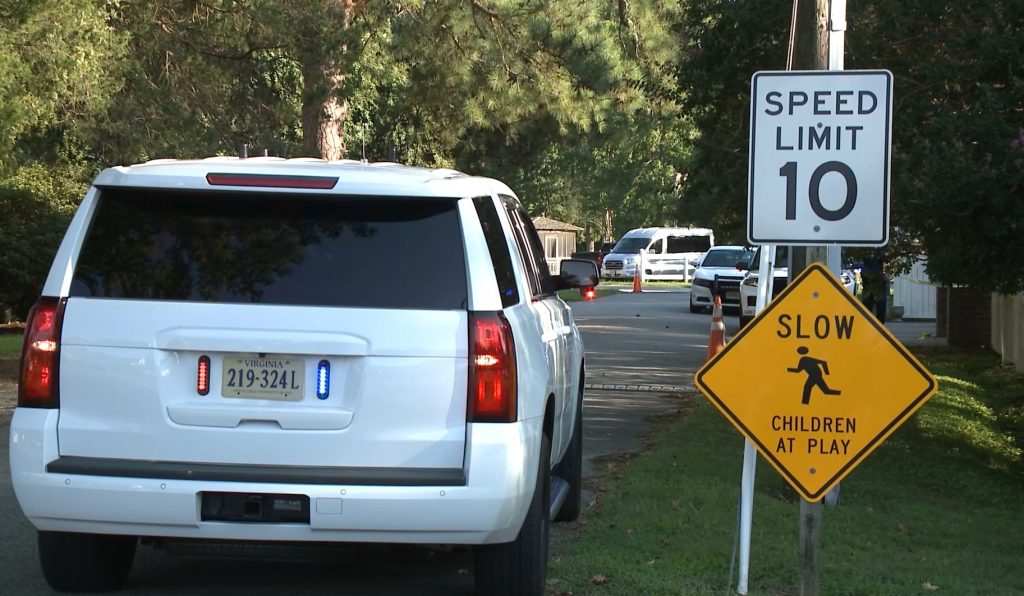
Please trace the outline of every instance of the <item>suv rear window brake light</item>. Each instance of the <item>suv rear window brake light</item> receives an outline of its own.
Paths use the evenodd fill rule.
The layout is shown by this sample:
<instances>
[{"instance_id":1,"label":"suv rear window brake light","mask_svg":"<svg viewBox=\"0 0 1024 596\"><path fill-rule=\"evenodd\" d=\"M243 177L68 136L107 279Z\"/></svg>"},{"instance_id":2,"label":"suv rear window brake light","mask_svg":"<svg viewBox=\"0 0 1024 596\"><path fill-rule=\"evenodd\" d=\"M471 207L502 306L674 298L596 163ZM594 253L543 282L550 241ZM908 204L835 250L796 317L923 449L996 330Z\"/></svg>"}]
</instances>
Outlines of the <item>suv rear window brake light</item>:
<instances>
[{"instance_id":1,"label":"suv rear window brake light","mask_svg":"<svg viewBox=\"0 0 1024 596\"><path fill-rule=\"evenodd\" d=\"M18 400L18 407L59 408L59 383L58 372L60 353L60 340L62 320L66 299L41 297L32 308L27 321L22 356Z\"/></svg>"},{"instance_id":2,"label":"suv rear window brake light","mask_svg":"<svg viewBox=\"0 0 1024 596\"><path fill-rule=\"evenodd\" d=\"M334 188L338 181L338 177L302 176L293 176L254 174L209 173L205 176L208 184L215 186L231 186L254 187L313 189L325 190Z\"/></svg>"},{"instance_id":3,"label":"suv rear window brake light","mask_svg":"<svg viewBox=\"0 0 1024 596\"><path fill-rule=\"evenodd\" d=\"M511 327L502 314L495 312L474 312L469 314L470 341L468 422L513 422L517 420L517 376L515 348Z\"/></svg>"}]
</instances>

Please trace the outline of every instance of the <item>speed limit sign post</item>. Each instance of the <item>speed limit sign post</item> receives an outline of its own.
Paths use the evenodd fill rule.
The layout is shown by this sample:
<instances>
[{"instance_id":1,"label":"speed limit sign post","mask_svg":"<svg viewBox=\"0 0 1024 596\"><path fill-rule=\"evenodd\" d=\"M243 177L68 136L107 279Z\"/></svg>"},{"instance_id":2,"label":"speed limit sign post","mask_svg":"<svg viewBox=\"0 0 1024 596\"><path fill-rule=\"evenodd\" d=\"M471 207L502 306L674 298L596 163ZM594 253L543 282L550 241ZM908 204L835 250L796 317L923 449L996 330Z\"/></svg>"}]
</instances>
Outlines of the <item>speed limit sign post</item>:
<instances>
[{"instance_id":1,"label":"speed limit sign post","mask_svg":"<svg viewBox=\"0 0 1024 596\"><path fill-rule=\"evenodd\" d=\"M748 225L748 241L753 244L882 246L888 242L892 87L892 73L887 70L864 71L772 71L755 73L752 80Z\"/></svg>"}]
</instances>

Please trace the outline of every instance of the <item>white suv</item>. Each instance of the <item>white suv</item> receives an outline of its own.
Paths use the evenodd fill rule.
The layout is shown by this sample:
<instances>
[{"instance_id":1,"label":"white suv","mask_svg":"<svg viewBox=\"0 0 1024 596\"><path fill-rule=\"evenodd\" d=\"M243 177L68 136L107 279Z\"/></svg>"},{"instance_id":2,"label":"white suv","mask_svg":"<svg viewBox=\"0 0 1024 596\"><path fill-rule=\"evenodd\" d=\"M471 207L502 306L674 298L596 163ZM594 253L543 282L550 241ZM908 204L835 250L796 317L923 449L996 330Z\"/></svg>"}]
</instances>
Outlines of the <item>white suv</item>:
<instances>
[{"instance_id":1,"label":"white suv","mask_svg":"<svg viewBox=\"0 0 1024 596\"><path fill-rule=\"evenodd\" d=\"M758 247L750 260L749 267L739 287L740 303L739 328L743 328L753 319L755 315L759 275L760 247ZM776 296L784 289L788 282L789 260L789 246L776 246L776 255L773 270L773 285L772 298ZM840 281L852 294L856 294L853 272L844 269L840 275Z\"/></svg>"},{"instance_id":2,"label":"white suv","mask_svg":"<svg viewBox=\"0 0 1024 596\"><path fill-rule=\"evenodd\" d=\"M446 170L314 160L212 158L195 161L164 160L102 171L80 204L28 321L17 408L11 424L10 452L13 486L22 510L39 531L40 560L45 578L55 590L113 590L125 580L140 536L156 544L243 541L344 541L475 545L475 577L479 591L543 594L550 519L573 520L580 511L584 350L570 311L556 289L597 285L597 269L590 261L564 261L559 277L550 277L537 232L511 189L497 181Z\"/></svg>"},{"instance_id":3,"label":"white suv","mask_svg":"<svg viewBox=\"0 0 1024 596\"><path fill-rule=\"evenodd\" d=\"M720 296L724 307L740 307L739 286L752 255L753 249L741 246L713 246L703 255L697 266L689 293L689 311L693 313L703 310L711 310L716 294Z\"/></svg>"}]
</instances>

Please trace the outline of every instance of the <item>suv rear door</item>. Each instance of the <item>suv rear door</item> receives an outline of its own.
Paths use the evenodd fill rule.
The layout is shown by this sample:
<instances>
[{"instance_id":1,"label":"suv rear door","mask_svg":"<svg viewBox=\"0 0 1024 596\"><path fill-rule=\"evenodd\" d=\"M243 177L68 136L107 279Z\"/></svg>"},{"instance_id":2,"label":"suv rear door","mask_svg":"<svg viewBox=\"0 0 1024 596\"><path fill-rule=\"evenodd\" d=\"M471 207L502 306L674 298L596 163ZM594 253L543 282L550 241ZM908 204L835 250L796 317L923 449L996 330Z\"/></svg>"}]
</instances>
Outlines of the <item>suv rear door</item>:
<instances>
[{"instance_id":1,"label":"suv rear door","mask_svg":"<svg viewBox=\"0 0 1024 596\"><path fill-rule=\"evenodd\" d=\"M345 196L268 192L241 193L103 188L74 271L65 313L61 347L59 441L60 455L164 461L283 465L430 468L462 468L464 454L467 386L467 285L461 228L456 199ZM329 384L318 379L322 362L329 365Z\"/></svg>"},{"instance_id":2,"label":"suv rear door","mask_svg":"<svg viewBox=\"0 0 1024 596\"><path fill-rule=\"evenodd\" d=\"M572 330L570 323L571 314L568 307L553 290L553 284L544 255L543 246L530 217L518 202L507 197L503 202L526 271L531 297L530 307L540 326L540 335L546 350L545 366L551 389L556 397L556 406L564 413L571 384L569 372L573 355L570 349L570 337ZM556 428L556 436L552 438L552 453L560 453L560 441L566 435ZM566 425L568 417L560 414L557 419Z\"/></svg>"}]
</instances>

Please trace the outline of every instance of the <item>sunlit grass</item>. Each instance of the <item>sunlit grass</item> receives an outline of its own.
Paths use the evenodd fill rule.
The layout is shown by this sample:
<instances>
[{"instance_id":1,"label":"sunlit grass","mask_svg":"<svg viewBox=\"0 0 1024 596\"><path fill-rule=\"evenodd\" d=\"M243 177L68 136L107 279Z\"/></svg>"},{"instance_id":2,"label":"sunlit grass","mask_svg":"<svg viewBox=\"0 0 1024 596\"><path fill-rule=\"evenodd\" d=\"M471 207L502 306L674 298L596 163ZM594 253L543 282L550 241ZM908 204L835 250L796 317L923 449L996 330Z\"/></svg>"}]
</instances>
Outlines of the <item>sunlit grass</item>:
<instances>
[{"instance_id":1,"label":"sunlit grass","mask_svg":"<svg viewBox=\"0 0 1024 596\"><path fill-rule=\"evenodd\" d=\"M0 334L0 358L19 358L21 353L23 337L19 332L15 334Z\"/></svg>"},{"instance_id":2,"label":"sunlit grass","mask_svg":"<svg viewBox=\"0 0 1024 596\"><path fill-rule=\"evenodd\" d=\"M578 289L570 289L568 290L561 290L557 292L559 297L564 301L569 302L582 300L583 298ZM618 289L598 286L595 290L595 299L606 296L619 293Z\"/></svg>"}]
</instances>

